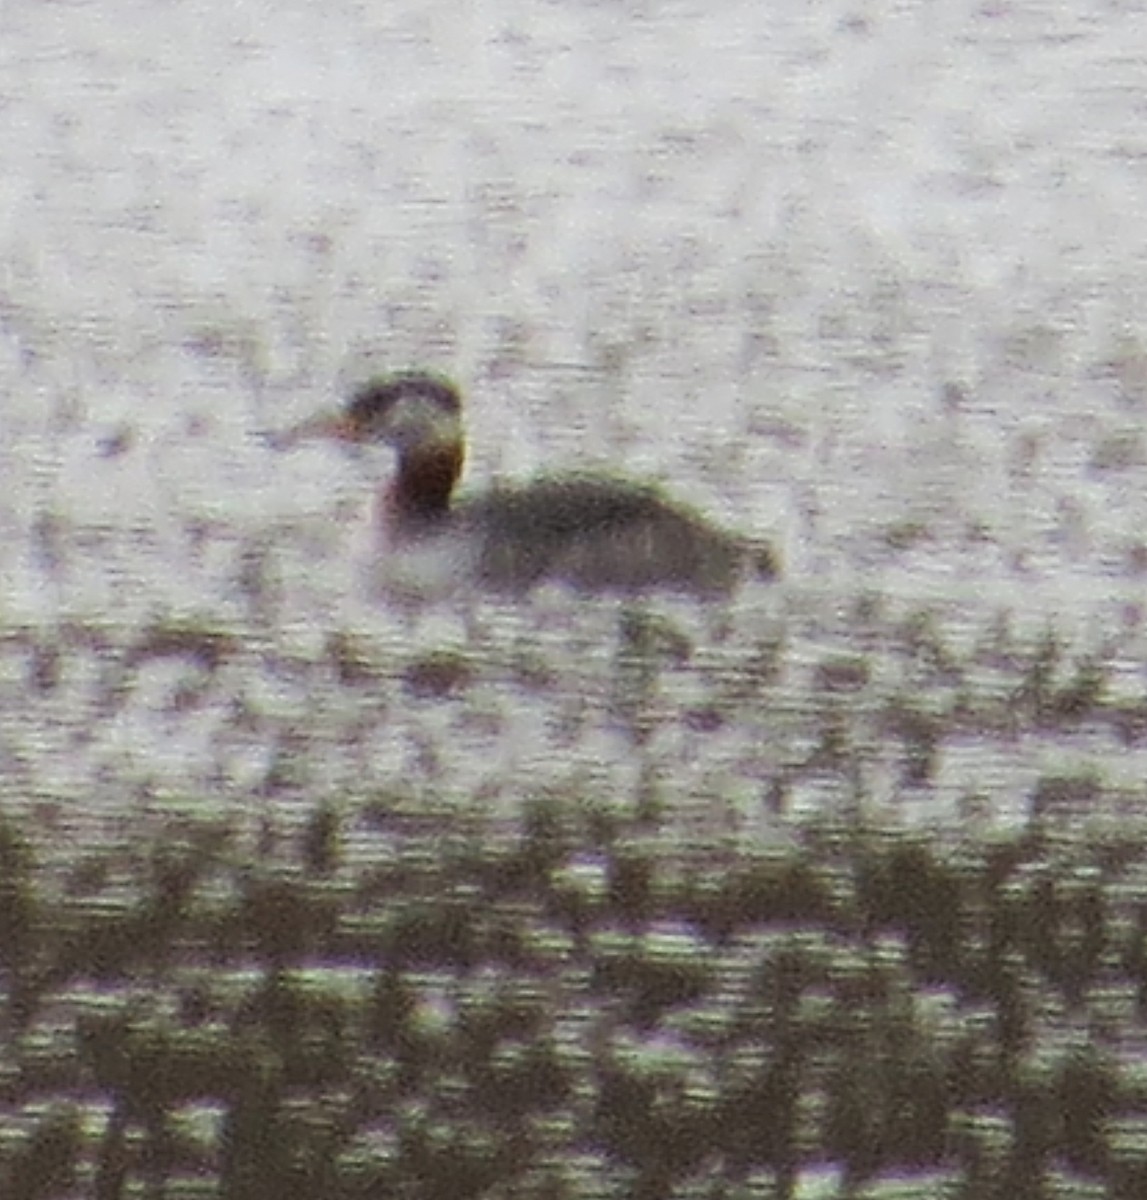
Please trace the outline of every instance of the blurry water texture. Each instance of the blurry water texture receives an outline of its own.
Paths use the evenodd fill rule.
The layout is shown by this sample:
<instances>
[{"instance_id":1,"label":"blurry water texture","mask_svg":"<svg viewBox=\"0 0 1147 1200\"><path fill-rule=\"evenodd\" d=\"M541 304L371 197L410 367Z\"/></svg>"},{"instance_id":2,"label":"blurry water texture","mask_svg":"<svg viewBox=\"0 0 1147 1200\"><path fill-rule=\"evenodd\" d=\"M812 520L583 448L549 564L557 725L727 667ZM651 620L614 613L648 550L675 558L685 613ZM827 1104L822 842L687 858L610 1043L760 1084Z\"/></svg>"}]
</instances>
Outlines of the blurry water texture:
<instances>
[{"instance_id":1,"label":"blurry water texture","mask_svg":"<svg viewBox=\"0 0 1147 1200\"><path fill-rule=\"evenodd\" d=\"M1137 837L1145 795L1144 575L1147 572L1147 7L1135 0L1084 3L6 3L0 8L0 806L34 875L27 926L17 904L0 976L10 1006L2 1101L23 1119L42 1108L44 1079L27 1094L29 1030L42 1018L52 1046L80 1019L67 1007L69 981L96 973L30 947L67 919L47 900L72 887L83 852L118 852L172 822L218 823L253 862L327 806L343 813L353 871L403 851L366 836L363 813L426 812L419 852L448 872L460 828L492 855L521 835L531 804L592 813L576 828L651 840L655 859L801 853L821 821L960 831L989 839ZM526 477L540 469L611 467L666 484L717 521L774 540L786 575L725 605L652 597L636 604L543 591L526 604L474 599L411 610L372 603L356 585L363 465L319 447L273 454L264 436L335 400L372 370L414 365L447 371L465 387L472 436L468 486ZM157 886L147 854L78 890L78 913ZM114 1165L139 1113L91 1123ZM930 969L913 978L962 1004L976 987ZM1098 870L1134 926L1141 892Z\"/></svg>"}]
</instances>

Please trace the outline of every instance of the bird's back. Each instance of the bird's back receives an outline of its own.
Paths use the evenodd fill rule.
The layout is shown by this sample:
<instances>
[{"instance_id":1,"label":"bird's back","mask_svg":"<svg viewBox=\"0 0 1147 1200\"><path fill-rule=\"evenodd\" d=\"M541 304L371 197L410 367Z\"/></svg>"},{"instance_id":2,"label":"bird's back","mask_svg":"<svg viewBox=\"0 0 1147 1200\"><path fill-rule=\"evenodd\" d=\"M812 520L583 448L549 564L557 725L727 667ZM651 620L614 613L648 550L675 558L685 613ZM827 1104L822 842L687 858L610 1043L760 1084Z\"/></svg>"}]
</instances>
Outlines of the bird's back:
<instances>
[{"instance_id":1,"label":"bird's back","mask_svg":"<svg viewBox=\"0 0 1147 1200\"><path fill-rule=\"evenodd\" d=\"M547 578L587 591L633 591L656 586L710 594L729 590L741 573L749 549L743 541L711 525L688 510L665 499L652 487L606 479L578 477L540 480L520 488L500 488L459 508L459 517L480 536L479 572L485 585L498 590L522 591Z\"/></svg>"}]
</instances>

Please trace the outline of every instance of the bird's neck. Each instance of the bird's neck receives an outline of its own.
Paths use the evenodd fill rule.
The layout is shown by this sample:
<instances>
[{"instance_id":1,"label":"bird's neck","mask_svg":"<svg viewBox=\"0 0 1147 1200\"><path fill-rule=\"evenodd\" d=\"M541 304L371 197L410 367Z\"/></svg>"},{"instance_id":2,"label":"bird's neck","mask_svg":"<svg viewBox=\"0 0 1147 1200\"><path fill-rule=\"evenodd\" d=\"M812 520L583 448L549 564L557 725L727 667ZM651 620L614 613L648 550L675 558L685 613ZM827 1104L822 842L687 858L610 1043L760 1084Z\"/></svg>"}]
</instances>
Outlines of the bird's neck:
<instances>
[{"instance_id":1,"label":"bird's neck","mask_svg":"<svg viewBox=\"0 0 1147 1200\"><path fill-rule=\"evenodd\" d=\"M442 520L449 515L452 494L461 474L463 463L463 448L456 444L444 444L405 453L400 460L397 474L384 493L381 516L384 524L392 533L413 532Z\"/></svg>"}]
</instances>

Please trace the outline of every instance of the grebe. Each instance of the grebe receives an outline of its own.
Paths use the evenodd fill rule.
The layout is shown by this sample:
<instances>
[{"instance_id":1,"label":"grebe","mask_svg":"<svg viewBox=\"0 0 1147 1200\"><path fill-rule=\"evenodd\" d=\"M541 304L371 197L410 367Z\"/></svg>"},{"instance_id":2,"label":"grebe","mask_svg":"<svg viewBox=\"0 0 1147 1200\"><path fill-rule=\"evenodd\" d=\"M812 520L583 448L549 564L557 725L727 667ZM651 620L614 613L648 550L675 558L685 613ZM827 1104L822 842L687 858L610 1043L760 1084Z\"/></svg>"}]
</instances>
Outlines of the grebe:
<instances>
[{"instance_id":1,"label":"grebe","mask_svg":"<svg viewBox=\"0 0 1147 1200\"><path fill-rule=\"evenodd\" d=\"M661 588L712 595L727 592L746 574L768 579L778 574L775 559L768 547L719 529L648 485L583 475L539 479L517 487L498 486L483 495L453 502L464 459L461 397L456 387L446 379L418 371L372 379L356 391L343 410L314 417L275 439L282 448L307 438L322 437L358 444L384 443L397 454L397 472L381 493L378 514L381 556L400 560L412 553L436 555L441 574L495 591L521 593L548 579L584 591L631 592Z\"/></svg>"}]
</instances>

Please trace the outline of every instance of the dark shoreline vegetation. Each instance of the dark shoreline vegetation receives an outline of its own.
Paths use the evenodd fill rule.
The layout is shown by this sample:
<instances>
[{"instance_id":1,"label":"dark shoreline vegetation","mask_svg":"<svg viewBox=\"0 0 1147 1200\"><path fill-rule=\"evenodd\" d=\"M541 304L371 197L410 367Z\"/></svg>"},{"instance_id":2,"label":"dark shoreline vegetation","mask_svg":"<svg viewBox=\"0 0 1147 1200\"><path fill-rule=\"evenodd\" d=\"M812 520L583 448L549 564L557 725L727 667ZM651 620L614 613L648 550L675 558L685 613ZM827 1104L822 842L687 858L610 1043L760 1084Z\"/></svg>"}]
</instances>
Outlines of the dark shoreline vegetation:
<instances>
[{"instance_id":1,"label":"dark shoreline vegetation","mask_svg":"<svg viewBox=\"0 0 1147 1200\"><path fill-rule=\"evenodd\" d=\"M173 817L146 842L78 848L67 871L43 865L23 816L0 819L0 1196L347 1197L800 1196L831 1165L840 1186L816 1195L1006 1197L1147 1195L1147 830L1072 837L1045 830L994 839L953 839L845 824L808 827L786 848L686 847L669 856L634 830L552 797L529 803L515 837L443 826L385 795L342 807L319 803L294 838L250 847L227 822ZM390 846L369 864L347 854L348 827L367 820Z\"/></svg>"}]
</instances>

